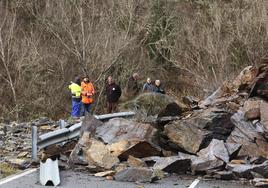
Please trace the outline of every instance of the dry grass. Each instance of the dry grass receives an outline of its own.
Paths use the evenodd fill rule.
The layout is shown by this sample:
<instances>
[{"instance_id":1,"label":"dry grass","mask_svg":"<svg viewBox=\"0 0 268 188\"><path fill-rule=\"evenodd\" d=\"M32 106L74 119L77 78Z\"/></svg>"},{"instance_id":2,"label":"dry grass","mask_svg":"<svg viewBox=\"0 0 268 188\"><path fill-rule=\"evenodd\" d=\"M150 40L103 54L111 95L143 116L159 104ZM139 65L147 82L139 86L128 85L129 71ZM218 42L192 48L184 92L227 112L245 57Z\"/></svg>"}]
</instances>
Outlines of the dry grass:
<instances>
[{"instance_id":1,"label":"dry grass","mask_svg":"<svg viewBox=\"0 0 268 188\"><path fill-rule=\"evenodd\" d=\"M268 18L267 14L268 6L266 0L228 0L223 1L205 0L200 1L192 0L171 1L161 0L117 0L113 1L107 0L98 1L94 0L76 0L56 1L52 0L42 1L20 0L16 1L0 1L0 97L0 116L5 118L30 119L43 115L56 118L69 116L70 102L70 96L67 86L76 74L83 75L87 73L94 82L97 90L94 107L96 113L103 113L105 102L104 94L105 80L111 73L119 84L124 87L129 76L134 72L139 72L141 76L141 81L146 81L146 76L163 80L166 90L174 96L189 94L197 96L202 96L212 91L220 85L223 80L231 79L246 65L258 63L261 57L267 55L268 39Z\"/></svg>"},{"instance_id":2,"label":"dry grass","mask_svg":"<svg viewBox=\"0 0 268 188\"><path fill-rule=\"evenodd\" d=\"M2 176L5 177L9 176L18 172L18 170L9 165L5 163L1 163L0 166L0 173L4 175Z\"/></svg>"}]
</instances>

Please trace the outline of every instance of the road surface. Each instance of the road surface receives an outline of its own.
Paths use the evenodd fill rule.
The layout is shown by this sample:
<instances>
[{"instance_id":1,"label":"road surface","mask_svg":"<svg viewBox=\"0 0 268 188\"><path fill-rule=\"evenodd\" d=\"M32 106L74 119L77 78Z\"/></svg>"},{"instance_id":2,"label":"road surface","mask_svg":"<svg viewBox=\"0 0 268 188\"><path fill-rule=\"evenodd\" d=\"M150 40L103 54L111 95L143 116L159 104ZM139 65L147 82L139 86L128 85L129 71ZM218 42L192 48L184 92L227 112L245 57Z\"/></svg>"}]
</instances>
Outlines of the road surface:
<instances>
[{"instance_id":1,"label":"road surface","mask_svg":"<svg viewBox=\"0 0 268 188\"><path fill-rule=\"evenodd\" d=\"M156 183L146 184L142 184L123 182L118 182L109 180L105 180L105 178L98 178L85 173L80 172L68 171L60 171L61 181L61 185L58 187L71 188L130 188L186 188L190 186L194 188L255 188L248 185L244 185L239 182L229 181L214 181L216 180L210 181L200 180L197 185L192 185L195 180L193 177L187 178L172 177L161 180ZM44 186L41 186L38 181L38 170L32 171L25 175L20 175L9 178L4 180L0 180L0 188L44 188Z\"/></svg>"}]
</instances>

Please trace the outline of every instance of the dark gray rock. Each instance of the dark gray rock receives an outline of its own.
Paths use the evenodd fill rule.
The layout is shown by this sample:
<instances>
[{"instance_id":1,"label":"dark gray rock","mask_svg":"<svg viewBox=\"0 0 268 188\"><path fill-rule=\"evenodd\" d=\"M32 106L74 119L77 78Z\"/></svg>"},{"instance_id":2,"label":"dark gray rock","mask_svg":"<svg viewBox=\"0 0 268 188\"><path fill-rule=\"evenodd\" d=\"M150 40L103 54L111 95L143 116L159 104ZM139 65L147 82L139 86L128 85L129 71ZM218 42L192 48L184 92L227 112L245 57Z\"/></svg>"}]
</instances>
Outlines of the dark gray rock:
<instances>
[{"instance_id":1,"label":"dark gray rock","mask_svg":"<svg viewBox=\"0 0 268 188\"><path fill-rule=\"evenodd\" d=\"M225 163L223 160L221 160L218 158L213 154L213 150L209 152L207 148L205 148L200 154L199 152L199 156L192 155L181 153L179 151L178 156L181 158L190 159L191 161L191 170L193 174L202 174L206 173L211 174L211 172L218 171L224 169ZM226 155L227 154L223 155L226 156ZM216 151L215 153L217 153Z\"/></svg>"},{"instance_id":2,"label":"dark gray rock","mask_svg":"<svg viewBox=\"0 0 268 188\"><path fill-rule=\"evenodd\" d=\"M69 164L79 164L86 165L86 164L106 169L110 169L117 164L119 160L124 161L128 159L129 155L137 158L141 158L150 156L161 155L161 151L160 147L155 144L157 136L157 130L149 124L145 124L139 123L134 121L121 118L116 118L112 119L107 122L103 123L89 116L84 119L82 126L82 130L80 138L78 143L75 148L70 155Z\"/></svg>"},{"instance_id":3,"label":"dark gray rock","mask_svg":"<svg viewBox=\"0 0 268 188\"><path fill-rule=\"evenodd\" d=\"M259 156L268 157L268 143L264 138L257 130L253 123L249 121L246 121L244 117L244 113L241 111L236 112L231 118L232 122L236 125L234 130L229 137L227 141L227 143L232 143L241 144L242 146L241 150L239 152L239 156L246 156L257 157Z\"/></svg>"},{"instance_id":4,"label":"dark gray rock","mask_svg":"<svg viewBox=\"0 0 268 188\"><path fill-rule=\"evenodd\" d=\"M198 107L198 103L200 100L199 99L192 96L184 96L186 97L182 97L184 98L182 99L184 104L188 105L191 109L199 108Z\"/></svg>"},{"instance_id":5,"label":"dark gray rock","mask_svg":"<svg viewBox=\"0 0 268 188\"><path fill-rule=\"evenodd\" d=\"M160 156L161 154L161 150L158 146L145 141L142 141L128 148L117 157L121 160L127 160L130 155L137 158L142 158L152 156Z\"/></svg>"},{"instance_id":6,"label":"dark gray rock","mask_svg":"<svg viewBox=\"0 0 268 188\"><path fill-rule=\"evenodd\" d=\"M184 174L191 169L191 161L192 160L177 156L173 156L169 157L150 157L143 159L148 165L153 164L152 167L154 170L159 169L165 172L172 173L180 174Z\"/></svg>"},{"instance_id":7,"label":"dark gray rock","mask_svg":"<svg viewBox=\"0 0 268 188\"><path fill-rule=\"evenodd\" d=\"M234 173L235 176L239 178L253 179L254 177L252 173L251 172L253 168L252 165L242 164L227 164L226 168Z\"/></svg>"},{"instance_id":8,"label":"dark gray rock","mask_svg":"<svg viewBox=\"0 0 268 188\"><path fill-rule=\"evenodd\" d=\"M223 141L219 140L213 139L208 147L204 149L197 153L198 156L187 156L191 158L192 162L192 172L195 173L204 172L208 172L218 169L218 170L223 168L225 163L227 163L229 160L229 156L224 144Z\"/></svg>"},{"instance_id":9,"label":"dark gray rock","mask_svg":"<svg viewBox=\"0 0 268 188\"><path fill-rule=\"evenodd\" d=\"M207 147L213 138L222 140L226 140L232 131L234 127L233 123L230 120L231 115L228 113L219 109L214 108L210 108L200 112L196 112L188 119L181 120L173 122L165 126L164 133L167 137L169 141L173 143L179 148L193 154L197 153L201 149Z\"/></svg>"},{"instance_id":10,"label":"dark gray rock","mask_svg":"<svg viewBox=\"0 0 268 188\"><path fill-rule=\"evenodd\" d=\"M228 152L230 160L231 159L232 159L236 158L242 146L241 144L237 143L232 143L229 142L225 143L225 146Z\"/></svg>"},{"instance_id":11,"label":"dark gray rock","mask_svg":"<svg viewBox=\"0 0 268 188\"><path fill-rule=\"evenodd\" d=\"M214 173L213 176L214 178L224 180L232 180L237 179L234 175L232 171L218 171Z\"/></svg>"},{"instance_id":12,"label":"dark gray rock","mask_svg":"<svg viewBox=\"0 0 268 188\"><path fill-rule=\"evenodd\" d=\"M164 109L158 114L158 118L163 117L176 116L180 116L183 111L183 108L176 103L174 102L169 104L164 108L166 109Z\"/></svg>"},{"instance_id":13,"label":"dark gray rock","mask_svg":"<svg viewBox=\"0 0 268 188\"><path fill-rule=\"evenodd\" d=\"M253 168L253 172L255 172L259 174L264 178L268 178L268 161L266 161L263 163L258 165L254 165Z\"/></svg>"},{"instance_id":14,"label":"dark gray rock","mask_svg":"<svg viewBox=\"0 0 268 188\"><path fill-rule=\"evenodd\" d=\"M268 160L266 159L268 158L265 158L261 156L257 157L254 157L250 158L250 164L254 164L258 165L263 163Z\"/></svg>"},{"instance_id":15,"label":"dark gray rock","mask_svg":"<svg viewBox=\"0 0 268 188\"><path fill-rule=\"evenodd\" d=\"M124 140L147 141L150 142L155 142L157 139L157 129L156 129L152 126L150 124L146 124L140 123L134 121L121 118L114 118L105 123L101 126L97 126L95 137L101 139L105 143L109 144Z\"/></svg>"},{"instance_id":16,"label":"dark gray rock","mask_svg":"<svg viewBox=\"0 0 268 188\"><path fill-rule=\"evenodd\" d=\"M154 179L154 175L153 170L146 168L141 167L139 168L134 168L130 167L123 170L122 170L115 174L114 179L118 181L131 182L137 182L141 183L152 182Z\"/></svg>"},{"instance_id":17,"label":"dark gray rock","mask_svg":"<svg viewBox=\"0 0 268 188\"><path fill-rule=\"evenodd\" d=\"M203 149L197 153L198 156L202 158L212 158L216 157L216 158L220 159L226 163L230 162L229 161L229 155L224 143L222 140L219 140L213 139L210 144L207 148Z\"/></svg>"},{"instance_id":18,"label":"dark gray rock","mask_svg":"<svg viewBox=\"0 0 268 188\"><path fill-rule=\"evenodd\" d=\"M102 122L94 117L95 116L90 115L86 115L84 121L83 119L82 125L80 131L80 137L85 133L83 132L87 132L92 135L95 135L97 127L101 127L103 124L103 122Z\"/></svg>"}]
</instances>

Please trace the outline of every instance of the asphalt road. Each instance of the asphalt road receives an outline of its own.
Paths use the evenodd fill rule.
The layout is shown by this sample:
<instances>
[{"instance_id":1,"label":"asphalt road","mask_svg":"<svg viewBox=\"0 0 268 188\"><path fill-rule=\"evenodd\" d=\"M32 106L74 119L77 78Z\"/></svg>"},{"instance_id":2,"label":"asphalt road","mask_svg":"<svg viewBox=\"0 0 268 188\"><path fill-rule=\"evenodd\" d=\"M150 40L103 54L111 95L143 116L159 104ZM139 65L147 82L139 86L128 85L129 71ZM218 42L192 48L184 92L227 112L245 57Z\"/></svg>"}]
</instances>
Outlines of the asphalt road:
<instances>
[{"instance_id":1,"label":"asphalt road","mask_svg":"<svg viewBox=\"0 0 268 188\"><path fill-rule=\"evenodd\" d=\"M61 185L58 187L71 188L130 188L143 188L141 187L148 188L186 188L190 186L195 179L193 177L187 178L172 177L156 182L158 183L144 184L140 184L124 182L118 182L109 180L105 180L105 178L98 178L81 172L65 171L60 171L61 181ZM15 179L9 182L3 184L0 180L0 188L44 188L44 186L41 186L38 181L38 170L29 174ZM216 180L210 181L201 180L194 188L253 188L252 186L244 185L239 182L229 181L214 181Z\"/></svg>"}]
</instances>

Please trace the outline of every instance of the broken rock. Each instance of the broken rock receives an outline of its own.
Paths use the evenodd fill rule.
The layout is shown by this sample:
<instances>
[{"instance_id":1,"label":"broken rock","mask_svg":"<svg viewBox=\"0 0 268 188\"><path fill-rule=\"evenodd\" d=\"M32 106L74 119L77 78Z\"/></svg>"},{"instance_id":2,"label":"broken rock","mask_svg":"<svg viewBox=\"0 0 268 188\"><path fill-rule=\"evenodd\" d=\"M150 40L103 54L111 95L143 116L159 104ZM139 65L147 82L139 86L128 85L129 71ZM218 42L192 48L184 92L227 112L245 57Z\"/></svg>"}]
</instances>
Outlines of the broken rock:
<instances>
[{"instance_id":1,"label":"broken rock","mask_svg":"<svg viewBox=\"0 0 268 188\"><path fill-rule=\"evenodd\" d=\"M161 150L158 146L154 145L151 144L145 141L141 141L143 142L139 142L130 147L126 149L127 150L123 152L117 157L121 160L125 160L127 159L129 155L131 155L137 158L142 158L152 156L157 156L161 155Z\"/></svg>"},{"instance_id":2,"label":"broken rock","mask_svg":"<svg viewBox=\"0 0 268 188\"><path fill-rule=\"evenodd\" d=\"M199 157L206 158L213 158L213 156L218 158L227 163L229 162L229 155L224 143L222 140L219 140L213 139L208 147L204 149L197 153Z\"/></svg>"},{"instance_id":3,"label":"broken rock","mask_svg":"<svg viewBox=\"0 0 268 188\"><path fill-rule=\"evenodd\" d=\"M230 170L234 173L236 177L240 178L253 179L254 177L252 173L251 172L253 168L252 165L242 164L232 164L228 163L226 168L229 170Z\"/></svg>"},{"instance_id":4,"label":"broken rock","mask_svg":"<svg viewBox=\"0 0 268 188\"><path fill-rule=\"evenodd\" d=\"M98 167L105 169L110 169L120 161L118 160L127 160L130 155L137 158L141 158L156 155L161 155L161 151L160 147L155 144L157 137L157 130L149 124L138 123L134 121L128 120L121 118L116 118L112 119L105 123L101 123L91 117L87 117L82 124L83 126L82 134L77 145L75 147L70 156L70 163L78 164L87 164L90 166L95 166L98 170Z\"/></svg>"},{"instance_id":5,"label":"broken rock","mask_svg":"<svg viewBox=\"0 0 268 188\"><path fill-rule=\"evenodd\" d=\"M147 163L156 163L153 165L153 169L155 170L159 169L165 172L172 173L180 174L184 174L188 171L190 171L191 164L191 160L177 156L173 156L169 157L149 157L144 159L145 163L147 160Z\"/></svg>"},{"instance_id":6,"label":"broken rock","mask_svg":"<svg viewBox=\"0 0 268 188\"><path fill-rule=\"evenodd\" d=\"M104 143L108 144L108 146L113 155L118 156L122 160L127 160L128 156L131 155L135 157L140 158L156 155L161 155L161 149L154 143L157 143L157 131L154 127L149 124L144 124L133 121L120 118L114 118L105 123L97 128L95 137L101 139Z\"/></svg>"},{"instance_id":7,"label":"broken rock","mask_svg":"<svg viewBox=\"0 0 268 188\"><path fill-rule=\"evenodd\" d=\"M18 158L22 158L27 156L29 153L30 152L22 152L18 154Z\"/></svg>"},{"instance_id":8,"label":"broken rock","mask_svg":"<svg viewBox=\"0 0 268 188\"><path fill-rule=\"evenodd\" d=\"M245 102L242 109L245 114L245 118L248 120L250 120L259 119L260 117L260 106L261 100L257 98L251 98L246 101Z\"/></svg>"},{"instance_id":9,"label":"broken rock","mask_svg":"<svg viewBox=\"0 0 268 188\"><path fill-rule=\"evenodd\" d=\"M232 122L236 125L234 130L229 137L227 141L227 142L241 144L242 146L241 150L239 152L239 156L247 156L256 157L260 156L267 157L268 155L268 143L258 131L252 122L248 121L246 121L244 117L244 113L240 110L238 112L234 114L231 118Z\"/></svg>"},{"instance_id":10,"label":"broken rock","mask_svg":"<svg viewBox=\"0 0 268 188\"><path fill-rule=\"evenodd\" d=\"M144 161L138 158L132 157L134 156L129 155L127 162L131 167L145 167L146 165Z\"/></svg>"},{"instance_id":11,"label":"broken rock","mask_svg":"<svg viewBox=\"0 0 268 188\"><path fill-rule=\"evenodd\" d=\"M229 155L230 159L234 159L238 154L242 146L241 144L227 142L226 144L225 142L225 146Z\"/></svg>"},{"instance_id":12,"label":"broken rock","mask_svg":"<svg viewBox=\"0 0 268 188\"><path fill-rule=\"evenodd\" d=\"M180 116L183 111L182 107L181 107L176 103L174 102L169 104L164 108L166 109L164 109L158 114L158 118L161 117L176 116Z\"/></svg>"},{"instance_id":13,"label":"broken rock","mask_svg":"<svg viewBox=\"0 0 268 188\"><path fill-rule=\"evenodd\" d=\"M224 144L223 141L219 140L213 139L208 147L204 149L200 150L201 151L197 153L198 157L192 157L192 170L194 173L198 172L207 171L207 172L215 169L219 169L223 167L224 165L225 162L226 164L229 160L229 157L227 149L226 149Z\"/></svg>"},{"instance_id":14,"label":"broken rock","mask_svg":"<svg viewBox=\"0 0 268 188\"><path fill-rule=\"evenodd\" d=\"M263 100L260 104L260 108L261 122L263 126L266 133L268 134L268 103L264 101Z\"/></svg>"},{"instance_id":15,"label":"broken rock","mask_svg":"<svg viewBox=\"0 0 268 188\"><path fill-rule=\"evenodd\" d=\"M265 188L268 187L268 179L258 178L254 178L253 180L254 186L259 187Z\"/></svg>"},{"instance_id":16,"label":"broken rock","mask_svg":"<svg viewBox=\"0 0 268 188\"><path fill-rule=\"evenodd\" d=\"M91 143L90 144L85 150L86 158L87 162L98 166L103 167L106 169L111 169L113 166L119 162L118 158L112 155L105 145L101 142L97 140L91 139Z\"/></svg>"},{"instance_id":17,"label":"broken rock","mask_svg":"<svg viewBox=\"0 0 268 188\"><path fill-rule=\"evenodd\" d=\"M99 177L113 176L115 173L115 171L103 171L105 172L101 172L94 174L94 176Z\"/></svg>"},{"instance_id":18,"label":"broken rock","mask_svg":"<svg viewBox=\"0 0 268 188\"><path fill-rule=\"evenodd\" d=\"M217 171L219 172L214 172L214 173L213 177L217 179L226 180L231 180L236 179L236 178L232 172L230 171Z\"/></svg>"},{"instance_id":19,"label":"broken rock","mask_svg":"<svg viewBox=\"0 0 268 188\"><path fill-rule=\"evenodd\" d=\"M30 165L30 161L26 159L12 158L11 158L7 160L8 163L13 166L20 169L25 169L29 167Z\"/></svg>"},{"instance_id":20,"label":"broken rock","mask_svg":"<svg viewBox=\"0 0 268 188\"><path fill-rule=\"evenodd\" d=\"M234 126L230 119L231 114L222 110L215 108L212 108L201 111L203 112L196 112L191 118L177 121L169 124L165 126L164 134L169 138L169 140L180 148L190 153L197 153L201 149L207 147L213 138L222 140L226 140L234 128Z\"/></svg>"},{"instance_id":21,"label":"broken rock","mask_svg":"<svg viewBox=\"0 0 268 188\"><path fill-rule=\"evenodd\" d=\"M266 161L263 163L258 165L254 165L253 167L253 171L259 174L264 178L268 178L268 161Z\"/></svg>"},{"instance_id":22,"label":"broken rock","mask_svg":"<svg viewBox=\"0 0 268 188\"><path fill-rule=\"evenodd\" d=\"M152 182L154 179L154 175L153 170L146 168L132 168L130 167L125 169L121 171L120 171L114 176L115 180L119 181L132 182L137 182L141 183Z\"/></svg>"}]
</instances>

